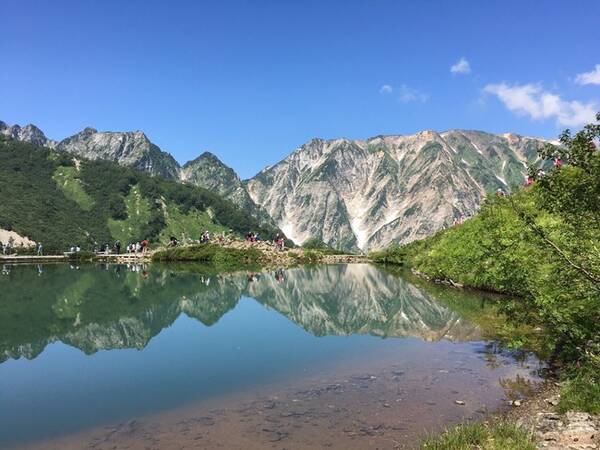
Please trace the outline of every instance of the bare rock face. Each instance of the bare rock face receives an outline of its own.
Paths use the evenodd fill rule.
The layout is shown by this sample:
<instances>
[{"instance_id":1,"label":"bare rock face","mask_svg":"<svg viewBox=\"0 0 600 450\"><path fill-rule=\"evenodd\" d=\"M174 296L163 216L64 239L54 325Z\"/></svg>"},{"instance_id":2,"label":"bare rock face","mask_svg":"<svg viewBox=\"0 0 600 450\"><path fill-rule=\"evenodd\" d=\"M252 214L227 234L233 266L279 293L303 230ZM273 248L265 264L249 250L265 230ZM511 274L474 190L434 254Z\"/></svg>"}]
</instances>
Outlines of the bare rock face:
<instances>
[{"instance_id":1,"label":"bare rock face","mask_svg":"<svg viewBox=\"0 0 600 450\"><path fill-rule=\"evenodd\" d=\"M24 127L17 125L9 126L0 120L0 135L8 136L13 139L30 143L35 145L53 148L56 146L56 142L47 138L41 130L34 125L29 124Z\"/></svg>"},{"instance_id":2,"label":"bare rock face","mask_svg":"<svg viewBox=\"0 0 600 450\"><path fill-rule=\"evenodd\" d=\"M537 150L544 141L512 135L496 135L473 131L452 130L444 133L425 131L409 136L379 136L364 141L340 139L327 141L315 139L297 149L288 157L274 166L264 170L245 184L253 201L265 208L281 229L298 244L315 237L337 248L368 251L425 237L451 224L454 218L476 212L486 193L501 188L505 190L522 182L526 163L537 158Z\"/></svg>"},{"instance_id":3,"label":"bare rock face","mask_svg":"<svg viewBox=\"0 0 600 450\"><path fill-rule=\"evenodd\" d=\"M89 159L102 159L116 162L124 166L130 167L169 179L179 179L179 164L171 155L163 151L149 140L142 131L128 132L99 132L92 128L86 128L81 132L65 139L56 146L57 150L65 151Z\"/></svg>"}]
</instances>

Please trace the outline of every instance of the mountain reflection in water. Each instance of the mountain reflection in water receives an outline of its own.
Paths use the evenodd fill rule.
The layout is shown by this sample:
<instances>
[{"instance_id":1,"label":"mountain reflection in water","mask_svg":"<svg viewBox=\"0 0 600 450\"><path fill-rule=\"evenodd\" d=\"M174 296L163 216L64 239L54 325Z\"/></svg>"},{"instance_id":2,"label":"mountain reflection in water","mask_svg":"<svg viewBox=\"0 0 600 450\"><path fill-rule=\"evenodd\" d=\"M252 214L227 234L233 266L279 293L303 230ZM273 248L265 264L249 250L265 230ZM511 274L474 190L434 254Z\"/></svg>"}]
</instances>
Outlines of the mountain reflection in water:
<instances>
[{"instance_id":1,"label":"mountain reflection in water","mask_svg":"<svg viewBox=\"0 0 600 450\"><path fill-rule=\"evenodd\" d=\"M249 297L283 315L314 336L364 334L386 337L412 336L431 341L442 339L459 340L477 340L481 338L481 329L462 318L428 293L403 279L366 264L291 268L259 273L207 274L195 272L192 266L93 265L77 267L64 265L4 267L0 282L0 361L23 357L33 360L49 344L57 340L80 349L87 354L106 349L129 348L142 349L165 328L169 326L183 313L207 326L217 323L224 314L235 308L242 297Z\"/></svg>"}]
</instances>

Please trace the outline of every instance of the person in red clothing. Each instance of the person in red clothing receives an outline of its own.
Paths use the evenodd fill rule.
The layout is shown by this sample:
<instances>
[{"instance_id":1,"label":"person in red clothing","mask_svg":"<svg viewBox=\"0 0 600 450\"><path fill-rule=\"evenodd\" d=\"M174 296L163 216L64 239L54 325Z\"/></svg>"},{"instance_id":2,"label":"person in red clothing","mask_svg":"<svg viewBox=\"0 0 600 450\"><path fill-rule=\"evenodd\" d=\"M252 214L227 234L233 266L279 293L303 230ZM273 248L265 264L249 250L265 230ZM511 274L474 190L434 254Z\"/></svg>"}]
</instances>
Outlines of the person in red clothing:
<instances>
[{"instance_id":1,"label":"person in red clothing","mask_svg":"<svg viewBox=\"0 0 600 450\"><path fill-rule=\"evenodd\" d=\"M554 160L554 167L558 169L560 169L562 166L562 161L560 157L556 157Z\"/></svg>"},{"instance_id":2,"label":"person in red clothing","mask_svg":"<svg viewBox=\"0 0 600 450\"><path fill-rule=\"evenodd\" d=\"M145 239L141 241L142 254L143 254L147 253L149 245L149 241L146 239Z\"/></svg>"}]
</instances>

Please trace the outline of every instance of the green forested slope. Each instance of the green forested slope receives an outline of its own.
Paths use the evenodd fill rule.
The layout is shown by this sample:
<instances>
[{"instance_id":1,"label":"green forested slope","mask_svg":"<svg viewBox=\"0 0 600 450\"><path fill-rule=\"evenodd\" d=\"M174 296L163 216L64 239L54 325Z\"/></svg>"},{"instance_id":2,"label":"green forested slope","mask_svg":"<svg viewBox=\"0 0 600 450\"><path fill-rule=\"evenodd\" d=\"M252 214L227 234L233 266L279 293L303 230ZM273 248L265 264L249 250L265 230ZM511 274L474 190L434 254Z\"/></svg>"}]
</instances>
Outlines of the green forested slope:
<instances>
[{"instance_id":1,"label":"green forested slope","mask_svg":"<svg viewBox=\"0 0 600 450\"><path fill-rule=\"evenodd\" d=\"M597 146L600 135L600 124L591 124L573 137L567 130L561 137L561 147L548 145L540 153L547 161L559 157L563 165L537 177L534 184L511 196L488 199L477 216L458 226L421 241L372 255L376 261L406 265L434 279L518 295L517 299L500 302L501 308L513 322L541 326L546 353L551 355L550 362L564 367L567 383L561 392L560 411L579 410L600 414L600 153ZM521 337L515 336L517 344Z\"/></svg>"},{"instance_id":2,"label":"green forested slope","mask_svg":"<svg viewBox=\"0 0 600 450\"><path fill-rule=\"evenodd\" d=\"M72 245L78 245L87 250L95 243L111 243L117 238L124 243L145 238L155 241L165 241L172 234L180 238L198 239L200 230L207 230L214 232L230 230L242 235L250 230L260 233L264 238L271 238L278 230L262 226L251 216L216 194L204 189L185 185L155 177L105 161L74 160L71 155L0 137L0 227L13 230L36 241L41 241L47 251L62 252Z\"/></svg>"},{"instance_id":3,"label":"green forested slope","mask_svg":"<svg viewBox=\"0 0 600 450\"><path fill-rule=\"evenodd\" d=\"M489 198L484 204L479 214L461 225L444 231L427 239L372 255L377 261L404 264L434 279L450 281L479 288L519 295L520 301L506 302L505 307L513 317L545 326L550 333L547 349L564 359L600 359L600 154L595 143L600 135L600 125L592 123L574 137L567 132L561 136L562 147L548 145L541 153L542 159L551 160L559 156L564 165L560 168L555 168L537 179L534 184L510 196Z\"/></svg>"}]
</instances>

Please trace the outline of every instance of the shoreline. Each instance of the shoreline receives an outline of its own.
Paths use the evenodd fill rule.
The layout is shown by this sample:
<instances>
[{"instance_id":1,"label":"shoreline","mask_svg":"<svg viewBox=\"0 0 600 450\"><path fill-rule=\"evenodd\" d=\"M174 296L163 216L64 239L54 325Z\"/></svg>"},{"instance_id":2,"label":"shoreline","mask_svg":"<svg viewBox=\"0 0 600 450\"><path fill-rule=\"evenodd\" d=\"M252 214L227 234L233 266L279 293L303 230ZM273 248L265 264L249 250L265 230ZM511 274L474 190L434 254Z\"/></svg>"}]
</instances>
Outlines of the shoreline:
<instances>
[{"instance_id":1,"label":"shoreline","mask_svg":"<svg viewBox=\"0 0 600 450\"><path fill-rule=\"evenodd\" d=\"M427 362L427 372L433 375L423 378L423 372L396 359L394 351L388 350L365 357L353 357L312 372L289 376L204 400L199 400L168 410L145 414L89 428L60 437L39 440L24 447L45 450L57 448L73 450L94 445L98 448L145 448L143 444L167 448L199 444L204 448L218 448L260 449L279 444L287 448L310 449L320 445L316 439L324 439L330 447L357 450L364 448L417 448L429 430L440 432L447 426L467 421L481 421L505 408L502 391L496 382L496 373L492 372L472 391L464 391L463 378L467 372L458 367L452 369L435 358ZM511 377L529 370L514 365L502 368L504 376ZM413 384L424 384L419 392L402 385L407 381ZM419 353L430 344L421 341ZM444 350L439 350L437 355L450 354ZM440 392L453 393L440 398ZM455 344L447 342L448 350Z\"/></svg>"}]
</instances>

